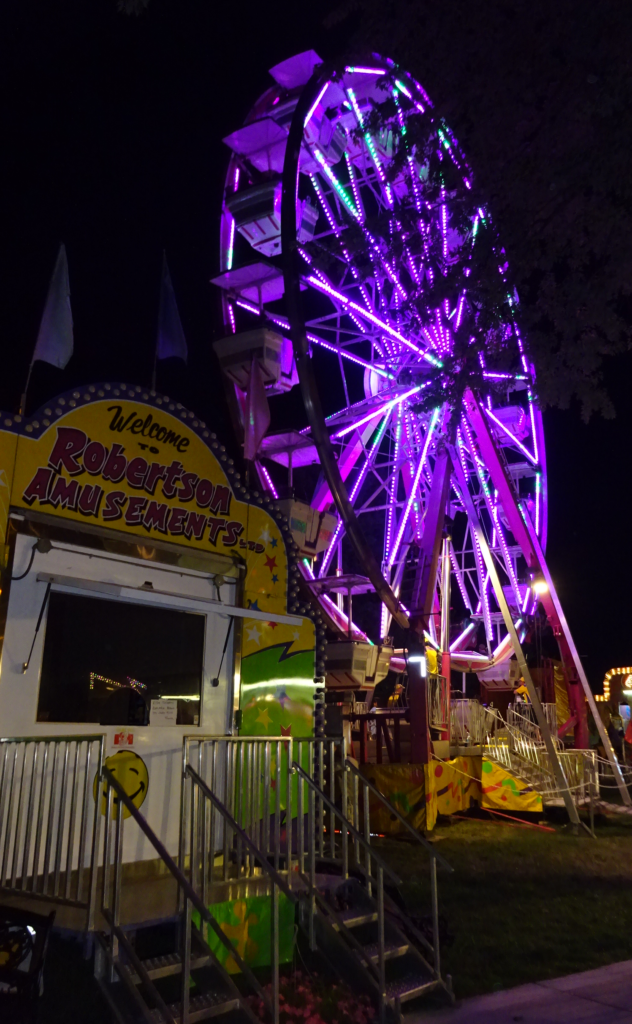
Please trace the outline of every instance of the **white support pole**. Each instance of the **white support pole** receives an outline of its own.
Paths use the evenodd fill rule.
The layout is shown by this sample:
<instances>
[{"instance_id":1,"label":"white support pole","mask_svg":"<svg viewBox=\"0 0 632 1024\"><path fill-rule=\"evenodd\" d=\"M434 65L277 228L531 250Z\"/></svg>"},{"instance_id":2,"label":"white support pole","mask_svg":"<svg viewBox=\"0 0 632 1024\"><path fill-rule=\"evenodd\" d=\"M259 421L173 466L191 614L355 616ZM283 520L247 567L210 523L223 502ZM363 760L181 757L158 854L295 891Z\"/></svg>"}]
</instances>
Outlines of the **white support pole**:
<instances>
[{"instance_id":1,"label":"white support pole","mask_svg":"<svg viewBox=\"0 0 632 1024\"><path fill-rule=\"evenodd\" d=\"M620 792L623 804L627 806L632 806L632 800L609 737L599 714L596 703L560 602L535 530L530 520L527 510L523 508L522 513L543 576L548 587L550 597L554 605L562 629L576 668L585 697L593 717Z\"/></svg>"},{"instance_id":2,"label":"white support pole","mask_svg":"<svg viewBox=\"0 0 632 1024\"><path fill-rule=\"evenodd\" d=\"M495 564L458 459L454 454L453 463L462 501L474 532L478 540L483 557L505 625L510 636L520 670L525 682L538 724L550 761L557 786L562 795L570 821L575 825L580 825L579 816L555 749L548 724L537 692L527 665L506 599L502 588Z\"/></svg>"}]
</instances>

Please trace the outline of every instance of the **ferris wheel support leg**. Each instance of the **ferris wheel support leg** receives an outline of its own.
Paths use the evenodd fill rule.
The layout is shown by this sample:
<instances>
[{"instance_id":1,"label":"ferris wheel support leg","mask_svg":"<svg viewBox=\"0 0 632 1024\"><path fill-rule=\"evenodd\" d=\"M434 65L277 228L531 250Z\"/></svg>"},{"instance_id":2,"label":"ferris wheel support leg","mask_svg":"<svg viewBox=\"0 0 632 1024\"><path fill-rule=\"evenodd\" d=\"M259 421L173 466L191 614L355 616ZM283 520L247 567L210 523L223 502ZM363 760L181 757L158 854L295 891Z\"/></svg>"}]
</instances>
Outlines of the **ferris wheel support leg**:
<instances>
[{"instance_id":1,"label":"ferris wheel support leg","mask_svg":"<svg viewBox=\"0 0 632 1024\"><path fill-rule=\"evenodd\" d=\"M528 566L542 574L549 589L540 598L559 645L565 667L575 671L583 689L585 700L592 713L603 746L611 765L624 805L631 806L632 801L609 738L597 710L595 700L579 656L536 533L526 510L519 508L515 490L507 475L479 404L472 392L468 390L464 397L467 412L493 483L515 539L521 549ZM584 709L578 707L579 701L574 701L577 711L579 728L576 732L576 744L577 748L588 747L588 740Z\"/></svg>"},{"instance_id":2,"label":"ferris wheel support leg","mask_svg":"<svg viewBox=\"0 0 632 1024\"><path fill-rule=\"evenodd\" d=\"M511 640L521 673L526 685L539 729L543 738L557 787L562 796L570 820L573 825L579 825L580 821L576 805L563 772L544 712L521 646L493 558L484 533L464 475L455 459L455 474L464 504L472 527L477 537L498 605Z\"/></svg>"},{"instance_id":3,"label":"ferris wheel support leg","mask_svg":"<svg viewBox=\"0 0 632 1024\"><path fill-rule=\"evenodd\" d=\"M452 467L451 459L447 450L438 454L425 518L410 613L411 631L419 634L419 641L423 642L423 630L427 629L434 604L439 556L443 539L446 505L449 492ZM431 755L428 725L426 683L423 679L420 684L409 687L409 700L411 743L411 759L413 763L429 763Z\"/></svg>"}]
</instances>

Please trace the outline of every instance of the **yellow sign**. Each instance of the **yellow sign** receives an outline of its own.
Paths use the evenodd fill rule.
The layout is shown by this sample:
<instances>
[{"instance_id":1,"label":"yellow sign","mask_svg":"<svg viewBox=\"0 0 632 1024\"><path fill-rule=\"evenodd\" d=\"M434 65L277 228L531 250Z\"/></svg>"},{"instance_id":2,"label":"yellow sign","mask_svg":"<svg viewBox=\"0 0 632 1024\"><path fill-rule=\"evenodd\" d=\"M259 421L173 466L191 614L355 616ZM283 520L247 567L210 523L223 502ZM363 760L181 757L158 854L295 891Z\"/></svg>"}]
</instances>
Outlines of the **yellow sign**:
<instances>
[{"instance_id":1,"label":"yellow sign","mask_svg":"<svg viewBox=\"0 0 632 1024\"><path fill-rule=\"evenodd\" d=\"M238 499L240 483L225 472L220 460L220 446L214 436L189 412L166 399L126 386L103 385L57 398L33 418L12 425L18 435L14 473L8 449L4 476L12 480L10 504L68 520L105 527L141 538L147 544L160 539L195 550L223 553L246 563L245 602L262 611L286 611L287 553L280 527L266 508Z\"/></svg>"},{"instance_id":2,"label":"yellow sign","mask_svg":"<svg viewBox=\"0 0 632 1024\"><path fill-rule=\"evenodd\" d=\"M123 788L126 794L136 807L140 808L146 798L148 789L148 772L145 763L139 755L131 750L119 751L105 759L104 765L114 776ZM101 812L105 817L107 806L107 784L104 779L102 786L101 801ZM113 791L112 802L112 814L113 820L117 820L119 799L115 791ZM95 775L93 787L94 799L97 800L98 775ZM128 818L132 815L128 808L124 806L123 813L123 818Z\"/></svg>"}]
</instances>

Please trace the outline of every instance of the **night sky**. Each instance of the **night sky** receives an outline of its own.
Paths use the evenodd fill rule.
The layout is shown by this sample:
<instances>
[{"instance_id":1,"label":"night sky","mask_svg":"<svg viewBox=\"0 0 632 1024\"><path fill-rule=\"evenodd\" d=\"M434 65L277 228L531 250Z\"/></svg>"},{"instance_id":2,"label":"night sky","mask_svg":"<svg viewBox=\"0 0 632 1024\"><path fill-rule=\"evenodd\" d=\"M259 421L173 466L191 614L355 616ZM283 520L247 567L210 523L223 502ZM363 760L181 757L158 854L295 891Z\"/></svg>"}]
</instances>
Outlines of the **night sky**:
<instances>
[{"instance_id":1,"label":"night sky","mask_svg":"<svg viewBox=\"0 0 632 1024\"><path fill-rule=\"evenodd\" d=\"M195 410L229 442L226 410L211 341L222 334L217 293L207 281L218 272L218 231L222 184L229 152L220 139L239 127L254 99L268 86L267 68L303 49L313 48L325 58L342 51L349 27L327 32L320 23L326 7L277 0L273 3L217 3L212 0L154 0L141 18L120 15L113 0L4 0L0 17L0 178L0 332L3 360L0 376L0 409L17 411L59 242L67 246L75 330L75 354L64 373L43 366L33 380L34 396L45 397L80 384L111 379L149 385L152 367L163 247L167 255L189 348L189 373L157 381L160 388ZM608 378L618 418L583 425L575 411L545 413L550 496L549 563L593 688L599 690L605 670L632 661L627 580L632 571L632 540L628 523L631 416L628 394L632 361L627 355L610 364Z\"/></svg>"}]
</instances>

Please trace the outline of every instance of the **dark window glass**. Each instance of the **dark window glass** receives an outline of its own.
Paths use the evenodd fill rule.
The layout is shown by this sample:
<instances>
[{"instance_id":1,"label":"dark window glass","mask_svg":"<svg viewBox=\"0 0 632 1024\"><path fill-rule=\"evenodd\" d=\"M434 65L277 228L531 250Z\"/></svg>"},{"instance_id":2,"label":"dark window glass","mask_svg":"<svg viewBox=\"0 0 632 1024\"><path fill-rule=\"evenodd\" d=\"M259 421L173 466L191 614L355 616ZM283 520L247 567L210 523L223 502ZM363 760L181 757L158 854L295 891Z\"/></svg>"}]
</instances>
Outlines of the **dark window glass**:
<instances>
[{"instance_id":1,"label":"dark window glass","mask_svg":"<svg viewBox=\"0 0 632 1024\"><path fill-rule=\"evenodd\" d=\"M177 724L199 725L200 703L203 669L205 617L200 614L71 594L50 592L38 705L38 721L63 722L84 722L126 725L146 722L152 699L178 697Z\"/></svg>"}]
</instances>

